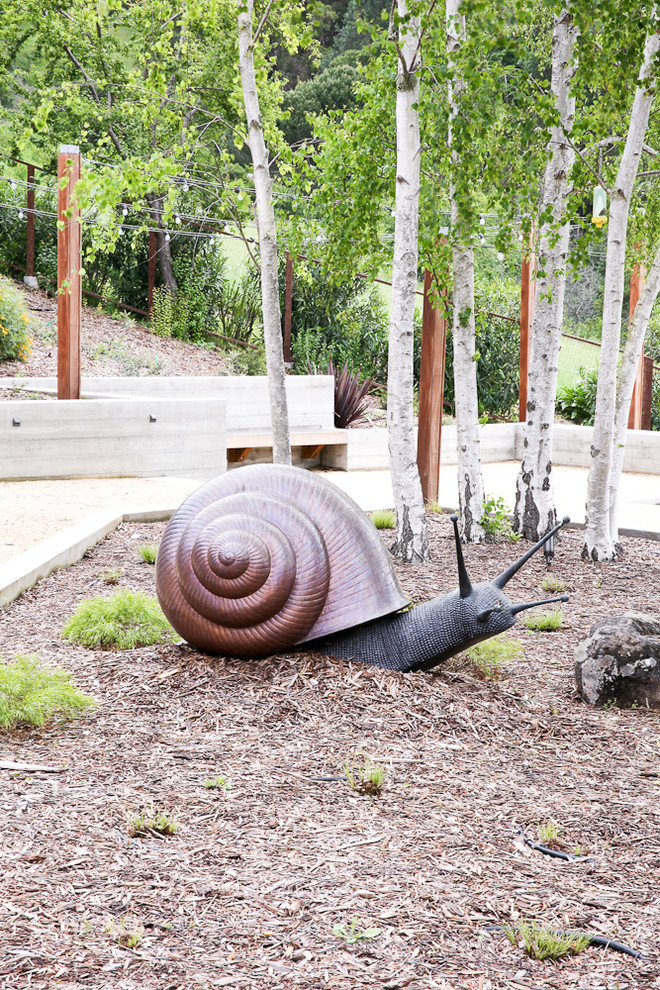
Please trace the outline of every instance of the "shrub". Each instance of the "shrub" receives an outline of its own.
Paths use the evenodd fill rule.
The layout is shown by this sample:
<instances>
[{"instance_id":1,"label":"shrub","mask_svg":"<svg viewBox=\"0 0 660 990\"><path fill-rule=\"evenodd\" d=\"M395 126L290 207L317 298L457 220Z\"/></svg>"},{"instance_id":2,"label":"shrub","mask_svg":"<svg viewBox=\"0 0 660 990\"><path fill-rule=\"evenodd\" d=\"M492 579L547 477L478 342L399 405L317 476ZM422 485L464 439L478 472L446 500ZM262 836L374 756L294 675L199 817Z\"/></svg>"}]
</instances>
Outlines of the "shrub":
<instances>
[{"instance_id":1,"label":"shrub","mask_svg":"<svg viewBox=\"0 0 660 990\"><path fill-rule=\"evenodd\" d=\"M510 510L501 496L487 495L484 501L483 515L481 521L481 525L490 541L495 543L507 540L511 542L517 542L521 537L512 531L511 526Z\"/></svg>"},{"instance_id":2,"label":"shrub","mask_svg":"<svg viewBox=\"0 0 660 990\"><path fill-rule=\"evenodd\" d=\"M0 361L6 361L17 360L26 361L31 352L32 339L29 332L29 318L22 295L9 279L0 276Z\"/></svg>"},{"instance_id":3,"label":"shrub","mask_svg":"<svg viewBox=\"0 0 660 990\"><path fill-rule=\"evenodd\" d=\"M576 381L559 389L556 402L556 410L562 416L580 425L593 425L595 413L598 369L594 368L588 369L581 367Z\"/></svg>"},{"instance_id":4,"label":"shrub","mask_svg":"<svg viewBox=\"0 0 660 990\"><path fill-rule=\"evenodd\" d=\"M19 656L11 663L0 662L0 727L7 729L23 723L40 727L56 716L71 717L96 704L93 698L84 695L76 687L69 673L61 669L49 670L41 665L37 656Z\"/></svg>"},{"instance_id":5,"label":"shrub","mask_svg":"<svg viewBox=\"0 0 660 990\"><path fill-rule=\"evenodd\" d=\"M96 598L82 602L63 630L63 636L90 648L108 647L124 650L171 641L178 638L163 614L157 601L141 593L122 590L108 598Z\"/></svg>"}]
</instances>

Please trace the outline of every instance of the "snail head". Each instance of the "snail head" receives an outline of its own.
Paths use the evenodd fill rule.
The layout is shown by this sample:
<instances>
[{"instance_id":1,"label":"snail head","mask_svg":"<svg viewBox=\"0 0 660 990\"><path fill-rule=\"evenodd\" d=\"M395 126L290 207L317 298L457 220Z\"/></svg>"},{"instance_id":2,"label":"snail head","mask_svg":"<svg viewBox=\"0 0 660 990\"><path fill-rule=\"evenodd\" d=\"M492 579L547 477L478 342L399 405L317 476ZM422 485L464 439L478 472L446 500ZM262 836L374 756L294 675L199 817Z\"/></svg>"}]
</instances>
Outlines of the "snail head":
<instances>
[{"instance_id":1,"label":"snail head","mask_svg":"<svg viewBox=\"0 0 660 990\"><path fill-rule=\"evenodd\" d=\"M475 630L481 638L487 638L504 631L514 625L518 613L537 606L567 601L569 597L565 595L527 603L513 605L502 590L508 582L529 559L570 520L568 515L504 571L490 582L483 582L472 585L465 565L458 528L458 517L452 514L451 519L453 524L459 576L459 594L463 604L469 607L470 614L476 619Z\"/></svg>"}]
</instances>

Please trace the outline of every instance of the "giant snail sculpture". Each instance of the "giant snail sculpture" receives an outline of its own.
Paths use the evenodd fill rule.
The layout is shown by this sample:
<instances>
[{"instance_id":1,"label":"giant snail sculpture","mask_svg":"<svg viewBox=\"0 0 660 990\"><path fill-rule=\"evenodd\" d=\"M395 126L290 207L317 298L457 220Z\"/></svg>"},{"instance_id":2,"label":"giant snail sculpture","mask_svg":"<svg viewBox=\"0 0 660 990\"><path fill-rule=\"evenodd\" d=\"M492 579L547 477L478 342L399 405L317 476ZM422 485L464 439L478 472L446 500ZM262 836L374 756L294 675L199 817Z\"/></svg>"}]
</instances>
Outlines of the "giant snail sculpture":
<instances>
[{"instance_id":1,"label":"giant snail sculpture","mask_svg":"<svg viewBox=\"0 0 660 990\"><path fill-rule=\"evenodd\" d=\"M534 606L567 600L566 596L513 606L502 590L524 563L570 520L566 518L492 581L472 585L464 562L456 518L452 515L459 575L459 589L412 608L399 586L388 552L372 522L351 499L327 480L296 467L256 465L239 468L204 484L183 503L168 523L156 560L156 587L162 609L174 628L190 644L209 654L241 658L257 658L303 645L334 657L352 659L395 671L426 671L452 656L513 626L517 614Z\"/></svg>"}]
</instances>

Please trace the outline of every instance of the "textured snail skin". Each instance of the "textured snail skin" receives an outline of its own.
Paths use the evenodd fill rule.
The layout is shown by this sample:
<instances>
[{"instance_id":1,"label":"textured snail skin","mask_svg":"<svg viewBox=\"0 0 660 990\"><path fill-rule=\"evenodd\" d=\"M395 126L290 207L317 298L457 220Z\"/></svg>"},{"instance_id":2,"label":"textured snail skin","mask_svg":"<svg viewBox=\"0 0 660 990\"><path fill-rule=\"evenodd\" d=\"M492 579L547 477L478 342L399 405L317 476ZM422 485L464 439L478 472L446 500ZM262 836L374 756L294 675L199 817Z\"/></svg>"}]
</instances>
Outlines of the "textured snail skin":
<instances>
[{"instance_id":1,"label":"textured snail skin","mask_svg":"<svg viewBox=\"0 0 660 990\"><path fill-rule=\"evenodd\" d=\"M513 626L517 613L534 605L566 600L566 596L513 606L501 589L527 560L569 520L560 523L491 582L472 585L464 564L456 516L452 516L460 589L403 612L408 603L399 586L388 553L370 519L349 497L324 479L298 468L263 464L238 468L202 486L181 505L167 526L156 560L156 587L162 609L174 628L192 645L213 655L256 658L304 644L328 655L355 660L399 672L427 670L458 653Z\"/></svg>"},{"instance_id":2,"label":"textured snail skin","mask_svg":"<svg viewBox=\"0 0 660 990\"><path fill-rule=\"evenodd\" d=\"M511 604L506 597L487 583L473 586L473 595L462 599L458 590L356 629L352 629L311 645L324 654L363 662L395 671L406 672L429 669L473 645L498 634L511 627L516 621L510 610ZM499 610L491 614L486 622L479 622L477 616L485 609L498 606Z\"/></svg>"}]
</instances>

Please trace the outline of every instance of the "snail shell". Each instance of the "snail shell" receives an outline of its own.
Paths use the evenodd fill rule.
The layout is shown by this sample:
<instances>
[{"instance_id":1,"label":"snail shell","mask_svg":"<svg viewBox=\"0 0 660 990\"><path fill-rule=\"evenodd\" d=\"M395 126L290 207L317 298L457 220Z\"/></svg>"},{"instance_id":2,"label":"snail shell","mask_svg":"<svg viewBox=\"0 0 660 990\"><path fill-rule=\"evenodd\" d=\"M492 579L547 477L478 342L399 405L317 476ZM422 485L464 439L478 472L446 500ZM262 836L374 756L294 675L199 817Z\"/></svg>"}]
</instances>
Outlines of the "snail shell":
<instances>
[{"instance_id":1,"label":"snail shell","mask_svg":"<svg viewBox=\"0 0 660 990\"><path fill-rule=\"evenodd\" d=\"M156 587L161 606L169 621L186 641L208 653L239 657L263 656L379 618L409 604L399 587L388 553L372 523L355 502L328 481L302 469L276 465L254 465L236 469L203 485L180 506L166 528L156 561Z\"/></svg>"}]
</instances>

